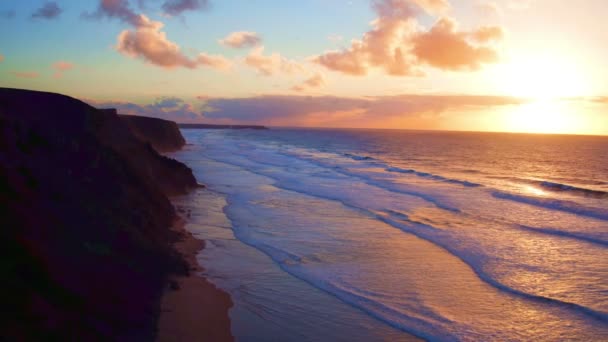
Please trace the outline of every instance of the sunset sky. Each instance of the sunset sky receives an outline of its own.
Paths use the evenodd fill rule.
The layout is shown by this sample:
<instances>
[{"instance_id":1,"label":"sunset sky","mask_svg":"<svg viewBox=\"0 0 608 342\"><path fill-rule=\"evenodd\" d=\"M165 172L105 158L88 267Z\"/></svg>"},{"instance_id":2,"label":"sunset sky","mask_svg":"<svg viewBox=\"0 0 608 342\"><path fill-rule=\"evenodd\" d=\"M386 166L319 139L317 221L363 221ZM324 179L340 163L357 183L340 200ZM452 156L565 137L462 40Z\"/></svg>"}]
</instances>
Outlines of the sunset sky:
<instances>
[{"instance_id":1,"label":"sunset sky","mask_svg":"<svg viewBox=\"0 0 608 342\"><path fill-rule=\"evenodd\" d=\"M324 0L287 1L271 0L70 0L54 1L26 0L2 0L0 4L0 86L60 92L101 107L114 106L124 113L154 116L185 122L236 123L296 126L395 128L568 133L608 135L608 21L604 20L608 9L607 0L556 1L552 0Z\"/></svg>"}]
</instances>

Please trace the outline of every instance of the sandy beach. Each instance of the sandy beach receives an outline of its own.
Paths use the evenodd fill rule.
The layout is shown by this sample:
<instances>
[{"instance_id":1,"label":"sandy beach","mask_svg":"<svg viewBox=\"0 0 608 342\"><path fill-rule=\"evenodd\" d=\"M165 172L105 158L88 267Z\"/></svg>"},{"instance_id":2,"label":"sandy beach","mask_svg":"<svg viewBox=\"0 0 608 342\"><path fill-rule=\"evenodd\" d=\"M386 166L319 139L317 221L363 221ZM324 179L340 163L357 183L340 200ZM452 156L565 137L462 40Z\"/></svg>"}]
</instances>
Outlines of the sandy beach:
<instances>
[{"instance_id":1,"label":"sandy beach","mask_svg":"<svg viewBox=\"0 0 608 342\"><path fill-rule=\"evenodd\" d=\"M175 245L176 249L183 254L190 267L190 276L173 278L162 298L158 329L158 341L232 341L233 337L230 330L230 323L228 311L232 304L230 297L227 293L217 288L200 275L201 269L196 260L196 255L204 248L205 242L193 237L184 227L186 223L183 219L178 219L172 229L180 233L182 237Z\"/></svg>"}]
</instances>

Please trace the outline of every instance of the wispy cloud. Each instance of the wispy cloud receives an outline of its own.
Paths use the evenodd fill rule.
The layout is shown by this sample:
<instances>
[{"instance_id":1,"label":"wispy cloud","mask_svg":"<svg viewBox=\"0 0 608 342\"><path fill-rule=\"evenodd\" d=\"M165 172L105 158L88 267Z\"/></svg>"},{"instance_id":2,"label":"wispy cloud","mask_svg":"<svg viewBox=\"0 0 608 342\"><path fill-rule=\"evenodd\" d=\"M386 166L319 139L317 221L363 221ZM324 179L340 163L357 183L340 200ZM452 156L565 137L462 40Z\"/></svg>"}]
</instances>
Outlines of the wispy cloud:
<instances>
[{"instance_id":1,"label":"wispy cloud","mask_svg":"<svg viewBox=\"0 0 608 342\"><path fill-rule=\"evenodd\" d=\"M36 19L46 19L48 20L57 18L62 12L62 10L56 2L46 2L31 15L31 18Z\"/></svg>"},{"instance_id":2,"label":"wispy cloud","mask_svg":"<svg viewBox=\"0 0 608 342\"><path fill-rule=\"evenodd\" d=\"M525 100L510 97L490 96L442 95L407 95L355 98L330 96L298 96L269 95L245 98L216 98L207 100L207 109L204 114L205 119L210 120L255 124L278 125L324 125L348 127L363 127L367 125L377 125L388 120L438 116L447 111L461 109L481 109L499 106L517 105L525 102Z\"/></svg>"},{"instance_id":3,"label":"wispy cloud","mask_svg":"<svg viewBox=\"0 0 608 342\"><path fill-rule=\"evenodd\" d=\"M293 87L292 88L293 91L301 92L310 89L319 88L325 85L326 81L323 75L319 73L316 73L316 74L302 82L302 83Z\"/></svg>"},{"instance_id":4,"label":"wispy cloud","mask_svg":"<svg viewBox=\"0 0 608 342\"><path fill-rule=\"evenodd\" d=\"M171 16L177 16L187 11L191 11L202 10L208 8L209 4L209 0L168 0L163 3L162 8L165 14Z\"/></svg>"},{"instance_id":5,"label":"wispy cloud","mask_svg":"<svg viewBox=\"0 0 608 342\"><path fill-rule=\"evenodd\" d=\"M4 61L5 59L4 55L0 54L0 63Z\"/></svg>"},{"instance_id":6,"label":"wispy cloud","mask_svg":"<svg viewBox=\"0 0 608 342\"><path fill-rule=\"evenodd\" d=\"M245 59L245 64L254 69L257 70L260 75L269 76L281 72L291 74L303 71L304 67L300 63L286 58L277 53L273 53L269 55L264 55L264 48L262 45L251 50Z\"/></svg>"},{"instance_id":7,"label":"wispy cloud","mask_svg":"<svg viewBox=\"0 0 608 342\"><path fill-rule=\"evenodd\" d=\"M135 27L140 27L151 24L151 21L144 16L136 13L130 8L128 0L100 0L96 12L86 12L81 15L85 18L90 19L113 18L118 19Z\"/></svg>"},{"instance_id":8,"label":"wispy cloud","mask_svg":"<svg viewBox=\"0 0 608 342\"><path fill-rule=\"evenodd\" d=\"M483 110L494 107L523 104L525 100L510 97L453 95L406 95L355 98L334 96L266 95L242 98L215 98L203 95L197 97L199 103L195 105L176 97L160 97L150 104L139 104L121 101L109 101L101 102L90 100L84 100L96 107L116 107L120 113L127 114L157 117L180 122L195 122L303 126L324 125L338 127L357 127L376 126L396 120L414 120L425 119L440 120L446 112L462 110Z\"/></svg>"},{"instance_id":9,"label":"wispy cloud","mask_svg":"<svg viewBox=\"0 0 608 342\"><path fill-rule=\"evenodd\" d=\"M219 40L220 44L230 47L235 48L249 48L254 47L261 44L262 40L260 36L256 32L244 31L237 32L233 32L223 39Z\"/></svg>"}]
</instances>

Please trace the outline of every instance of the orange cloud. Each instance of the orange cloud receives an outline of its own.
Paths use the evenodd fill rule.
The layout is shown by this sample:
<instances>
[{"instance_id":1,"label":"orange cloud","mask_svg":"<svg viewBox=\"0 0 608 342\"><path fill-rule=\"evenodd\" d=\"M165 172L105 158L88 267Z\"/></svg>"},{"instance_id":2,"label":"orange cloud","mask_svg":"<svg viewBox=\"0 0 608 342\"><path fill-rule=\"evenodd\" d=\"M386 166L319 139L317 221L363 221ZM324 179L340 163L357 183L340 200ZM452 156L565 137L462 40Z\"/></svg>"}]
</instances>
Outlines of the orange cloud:
<instances>
[{"instance_id":1,"label":"orange cloud","mask_svg":"<svg viewBox=\"0 0 608 342\"><path fill-rule=\"evenodd\" d=\"M218 69L225 69L231 65L230 61L221 56L212 56L202 53L196 58L190 58L183 53L178 45L167 39L165 32L161 31L164 25L162 22L154 21L142 15L142 21L143 25L138 26L135 30L125 30L119 34L116 49L123 54L133 58L140 58L154 65L167 68L183 67L193 69L199 66L206 66Z\"/></svg>"},{"instance_id":2,"label":"orange cloud","mask_svg":"<svg viewBox=\"0 0 608 342\"><path fill-rule=\"evenodd\" d=\"M303 91L307 89L314 88L318 88L324 86L326 83L325 79L322 74L318 73L316 73L316 74L308 79L307 79L300 84L293 87L292 88L293 91L297 91L298 92Z\"/></svg>"},{"instance_id":3,"label":"orange cloud","mask_svg":"<svg viewBox=\"0 0 608 342\"><path fill-rule=\"evenodd\" d=\"M473 38L472 39L480 43L487 43L493 41L499 41L503 38L504 34L502 28L495 26L486 26L478 28L469 35Z\"/></svg>"},{"instance_id":4,"label":"orange cloud","mask_svg":"<svg viewBox=\"0 0 608 342\"><path fill-rule=\"evenodd\" d=\"M257 70L259 74L266 76L272 75L278 72L283 72L289 74L303 71L303 67L298 63L287 59L276 53L267 56L263 54L264 52L264 46L256 47L245 57L245 64Z\"/></svg>"},{"instance_id":5,"label":"orange cloud","mask_svg":"<svg viewBox=\"0 0 608 342\"><path fill-rule=\"evenodd\" d=\"M5 58L4 55L0 54L0 63L4 61Z\"/></svg>"},{"instance_id":6,"label":"orange cloud","mask_svg":"<svg viewBox=\"0 0 608 342\"><path fill-rule=\"evenodd\" d=\"M30 72L28 71L24 72L14 71L9 72L14 76L16 77L23 78L37 78L41 75L37 72Z\"/></svg>"},{"instance_id":7,"label":"orange cloud","mask_svg":"<svg viewBox=\"0 0 608 342\"><path fill-rule=\"evenodd\" d=\"M437 68L447 70L477 70L482 64L494 62L498 60L498 56L496 52L490 48L474 46L467 41L467 34L456 31L456 25L454 21L450 19L444 18L437 22L429 32L421 33L412 38L413 47L412 53L422 62ZM498 32L501 37L503 32L499 29L489 28L486 27L472 33L472 36L478 39L495 39Z\"/></svg>"},{"instance_id":8,"label":"orange cloud","mask_svg":"<svg viewBox=\"0 0 608 342\"><path fill-rule=\"evenodd\" d=\"M378 69L389 75L400 76L423 76L422 65L429 65L437 68L455 70L474 69L485 63L494 62L497 58L496 52L489 47L471 45L468 38L481 44L502 39L502 30L497 27L483 27L472 32L459 32L455 30L455 21L447 18L440 19L430 31L421 31L416 16L421 9L430 14L443 13L449 9L449 3L444 0L377 0L372 2L372 6L379 18L372 22L373 28L364 34L361 40L353 40L349 48L339 51L330 51L313 58L313 61L331 70L357 76L364 76L372 69ZM448 48L442 44L450 44Z\"/></svg>"},{"instance_id":9,"label":"orange cloud","mask_svg":"<svg viewBox=\"0 0 608 342\"><path fill-rule=\"evenodd\" d=\"M240 31L238 32L234 32L230 34L219 42L223 45L234 48L242 48L253 47L258 45L263 41L256 32Z\"/></svg>"},{"instance_id":10,"label":"orange cloud","mask_svg":"<svg viewBox=\"0 0 608 342\"><path fill-rule=\"evenodd\" d=\"M68 71L74 68L74 64L70 62L64 61L58 61L52 65L52 67L55 71L54 78L60 78L62 77L64 72Z\"/></svg>"}]
</instances>

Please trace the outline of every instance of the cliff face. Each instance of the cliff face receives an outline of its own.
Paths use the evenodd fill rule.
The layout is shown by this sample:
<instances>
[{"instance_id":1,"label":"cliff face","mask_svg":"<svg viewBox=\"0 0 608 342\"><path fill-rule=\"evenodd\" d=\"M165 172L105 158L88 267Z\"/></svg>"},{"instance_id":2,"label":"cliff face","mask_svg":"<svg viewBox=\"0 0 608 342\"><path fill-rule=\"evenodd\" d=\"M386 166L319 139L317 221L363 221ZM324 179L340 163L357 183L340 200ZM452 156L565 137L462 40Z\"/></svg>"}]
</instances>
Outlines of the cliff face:
<instances>
[{"instance_id":1,"label":"cliff face","mask_svg":"<svg viewBox=\"0 0 608 342\"><path fill-rule=\"evenodd\" d=\"M160 152L169 152L181 149L185 144L185 140L179 130L178 125L174 122L162 119L127 115L119 115L135 136L142 141L151 144L154 149Z\"/></svg>"},{"instance_id":2,"label":"cliff face","mask_svg":"<svg viewBox=\"0 0 608 342\"><path fill-rule=\"evenodd\" d=\"M0 88L0 276L2 287L0 294L0 340L149 340L154 338L159 297L168 274L187 272L186 265L170 244L177 237L168 229L176 215L166 196L183 192L196 185L191 172L185 165L160 155L149 145L138 140L116 114L99 111L75 99L55 94Z\"/></svg>"}]
</instances>

